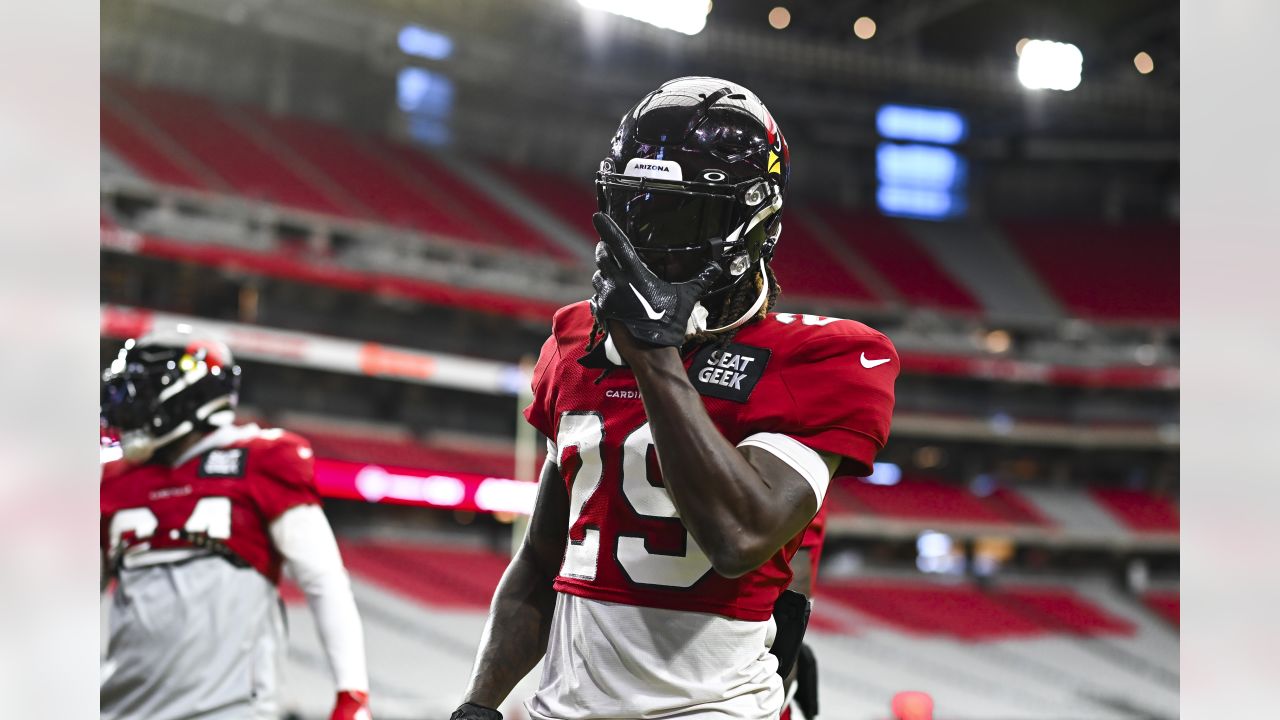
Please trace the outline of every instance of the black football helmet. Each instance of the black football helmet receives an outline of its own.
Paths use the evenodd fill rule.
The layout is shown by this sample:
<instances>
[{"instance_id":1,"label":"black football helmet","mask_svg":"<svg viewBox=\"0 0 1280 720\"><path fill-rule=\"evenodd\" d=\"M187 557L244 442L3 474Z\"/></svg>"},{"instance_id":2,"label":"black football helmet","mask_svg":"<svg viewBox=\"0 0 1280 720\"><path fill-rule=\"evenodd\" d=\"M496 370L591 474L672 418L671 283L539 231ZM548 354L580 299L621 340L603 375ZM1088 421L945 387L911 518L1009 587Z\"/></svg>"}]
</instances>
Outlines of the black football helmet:
<instances>
[{"instance_id":1,"label":"black football helmet","mask_svg":"<svg viewBox=\"0 0 1280 720\"><path fill-rule=\"evenodd\" d=\"M747 271L771 260L781 229L782 208L789 175L789 146L766 107L751 91L735 83L711 77L685 77L669 81L647 95L625 115L595 176L599 210L611 217L626 234L651 271L670 282L686 281L713 259L725 270L720 278L703 297L719 295L753 274Z\"/></svg>"},{"instance_id":2,"label":"black football helmet","mask_svg":"<svg viewBox=\"0 0 1280 720\"><path fill-rule=\"evenodd\" d=\"M179 326L178 330L152 333L136 340L130 339L103 375L100 411L103 428L118 435L125 458L131 462L145 462L155 451L192 432L207 431L232 422L239 391L240 370L227 346L219 341L194 335L187 326Z\"/></svg>"}]
</instances>

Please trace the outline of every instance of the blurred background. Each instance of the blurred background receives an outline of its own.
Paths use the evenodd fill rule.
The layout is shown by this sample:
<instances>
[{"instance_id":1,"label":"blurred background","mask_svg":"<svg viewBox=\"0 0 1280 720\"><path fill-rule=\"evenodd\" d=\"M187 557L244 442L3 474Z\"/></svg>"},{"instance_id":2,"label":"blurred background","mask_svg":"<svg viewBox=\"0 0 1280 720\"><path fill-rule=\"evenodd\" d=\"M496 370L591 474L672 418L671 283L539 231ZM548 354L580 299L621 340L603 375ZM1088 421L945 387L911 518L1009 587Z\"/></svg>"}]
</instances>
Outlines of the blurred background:
<instances>
[{"instance_id":1,"label":"blurred background","mask_svg":"<svg viewBox=\"0 0 1280 720\"><path fill-rule=\"evenodd\" d=\"M343 548L365 624L376 718L446 717L459 700L491 595L533 494L541 441L519 418L529 363L549 331L554 309L589 295L593 174L624 111L665 79L692 74L721 76L752 88L769 107L792 147L792 178L775 269L784 289L780 311L856 318L887 333L903 358L892 437L872 478L837 478L828 496L830 518L810 636L819 660L823 718L885 718L894 692L923 689L934 696L938 719L1177 717L1179 593L1178 4L1170 0L521 0L119 0L101 6L101 365L105 367L127 337L185 322L227 340L244 366L241 418L301 432L316 447L318 480ZM327 718L333 688L301 594L287 586L292 646L285 694L299 718ZM537 670L502 710L517 720Z\"/></svg>"}]
</instances>

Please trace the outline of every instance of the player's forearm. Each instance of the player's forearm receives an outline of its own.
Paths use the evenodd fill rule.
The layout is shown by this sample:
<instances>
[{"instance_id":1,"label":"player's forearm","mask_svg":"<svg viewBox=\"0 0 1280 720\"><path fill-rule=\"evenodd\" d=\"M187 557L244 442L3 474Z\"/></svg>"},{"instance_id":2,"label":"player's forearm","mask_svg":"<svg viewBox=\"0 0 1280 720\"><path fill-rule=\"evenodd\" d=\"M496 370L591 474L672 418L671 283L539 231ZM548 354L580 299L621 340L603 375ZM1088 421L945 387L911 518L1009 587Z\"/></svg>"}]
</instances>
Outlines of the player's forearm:
<instances>
[{"instance_id":1,"label":"player's forearm","mask_svg":"<svg viewBox=\"0 0 1280 720\"><path fill-rule=\"evenodd\" d=\"M776 551L771 542L775 527L786 517L765 479L718 430L707 413L699 395L688 380L680 357L672 347L634 352L632 365L652 430L665 485L682 520L719 572L732 576L752 570Z\"/></svg>"},{"instance_id":2,"label":"player's forearm","mask_svg":"<svg viewBox=\"0 0 1280 720\"><path fill-rule=\"evenodd\" d=\"M470 679L462 701L496 709L515 686L537 663L545 655L555 604L555 592L552 586L553 578L534 560L532 550L526 545L521 548L510 564L496 590Z\"/></svg>"},{"instance_id":3,"label":"player's forearm","mask_svg":"<svg viewBox=\"0 0 1280 720\"><path fill-rule=\"evenodd\" d=\"M291 573L307 598L338 690L367 692L369 688L362 626L349 579L335 537L321 508L316 505L301 505L290 509L273 521L269 529L275 546L287 560Z\"/></svg>"}]
</instances>

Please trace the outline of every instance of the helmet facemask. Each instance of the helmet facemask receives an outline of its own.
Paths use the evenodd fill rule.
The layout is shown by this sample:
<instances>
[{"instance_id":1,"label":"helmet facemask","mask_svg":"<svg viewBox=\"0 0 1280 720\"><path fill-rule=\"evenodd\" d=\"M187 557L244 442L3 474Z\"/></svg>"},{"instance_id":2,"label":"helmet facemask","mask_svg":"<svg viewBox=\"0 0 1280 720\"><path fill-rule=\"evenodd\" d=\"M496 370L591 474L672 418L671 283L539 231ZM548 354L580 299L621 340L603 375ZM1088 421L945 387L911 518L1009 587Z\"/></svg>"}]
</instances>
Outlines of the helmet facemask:
<instances>
[{"instance_id":1,"label":"helmet facemask","mask_svg":"<svg viewBox=\"0 0 1280 720\"><path fill-rule=\"evenodd\" d=\"M720 295L741 282L758 261L770 259L776 234L768 231L778 225L782 199L777 183L767 179L752 178L733 185L659 180L619 175L602 169L596 178L599 208L617 222L651 271L668 282L684 282L695 276L713 259L726 271L705 295L704 299Z\"/></svg>"}]
</instances>

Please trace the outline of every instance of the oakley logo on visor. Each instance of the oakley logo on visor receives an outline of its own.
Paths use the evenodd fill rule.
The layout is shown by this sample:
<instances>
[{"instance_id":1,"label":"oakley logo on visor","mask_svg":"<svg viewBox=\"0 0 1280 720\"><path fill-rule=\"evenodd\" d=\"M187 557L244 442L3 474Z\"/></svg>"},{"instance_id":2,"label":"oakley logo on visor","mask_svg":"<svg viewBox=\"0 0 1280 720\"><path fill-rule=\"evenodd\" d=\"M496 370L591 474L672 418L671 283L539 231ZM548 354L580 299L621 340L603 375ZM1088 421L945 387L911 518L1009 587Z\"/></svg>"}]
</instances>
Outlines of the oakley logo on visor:
<instances>
[{"instance_id":1,"label":"oakley logo on visor","mask_svg":"<svg viewBox=\"0 0 1280 720\"><path fill-rule=\"evenodd\" d=\"M632 158L628 162L623 174L626 176L678 181L683 179L681 166L674 161L638 158Z\"/></svg>"}]
</instances>

